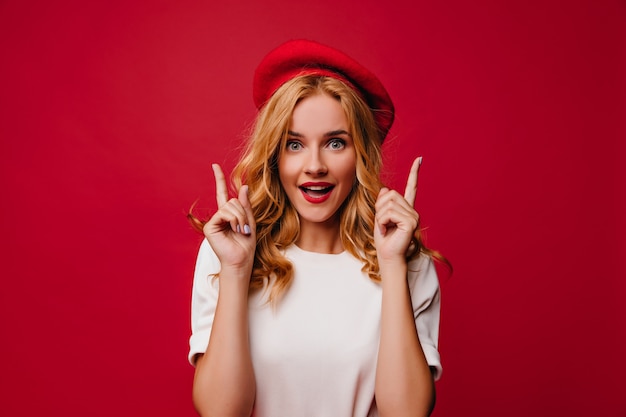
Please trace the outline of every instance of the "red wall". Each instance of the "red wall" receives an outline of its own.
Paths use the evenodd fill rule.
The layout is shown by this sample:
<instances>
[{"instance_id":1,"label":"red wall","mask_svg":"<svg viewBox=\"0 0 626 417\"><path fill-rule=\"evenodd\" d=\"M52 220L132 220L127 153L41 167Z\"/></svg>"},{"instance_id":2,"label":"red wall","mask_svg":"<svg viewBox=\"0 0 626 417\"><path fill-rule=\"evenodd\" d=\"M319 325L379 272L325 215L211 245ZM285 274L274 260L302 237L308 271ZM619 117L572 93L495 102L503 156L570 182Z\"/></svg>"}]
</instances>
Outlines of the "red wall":
<instances>
[{"instance_id":1,"label":"red wall","mask_svg":"<svg viewBox=\"0 0 626 417\"><path fill-rule=\"evenodd\" d=\"M290 37L312 38L343 49L378 73L397 105L397 122L386 145L390 184L401 188L412 157L424 155L417 203L432 246L441 250L456 266L452 278L442 273L443 301L441 343L445 374L439 383L436 416L625 416L626 288L625 50L626 4L622 1L467 1L343 2L324 0L299 4L287 1L203 2L188 1L28 2L0 1L0 257L0 326L0 416L192 416L191 393L192 369L186 362L192 268L200 236L191 231L183 214L198 197L200 208L214 209L211 162L232 167L243 132L252 120L251 78L256 64L268 50Z\"/></svg>"}]
</instances>

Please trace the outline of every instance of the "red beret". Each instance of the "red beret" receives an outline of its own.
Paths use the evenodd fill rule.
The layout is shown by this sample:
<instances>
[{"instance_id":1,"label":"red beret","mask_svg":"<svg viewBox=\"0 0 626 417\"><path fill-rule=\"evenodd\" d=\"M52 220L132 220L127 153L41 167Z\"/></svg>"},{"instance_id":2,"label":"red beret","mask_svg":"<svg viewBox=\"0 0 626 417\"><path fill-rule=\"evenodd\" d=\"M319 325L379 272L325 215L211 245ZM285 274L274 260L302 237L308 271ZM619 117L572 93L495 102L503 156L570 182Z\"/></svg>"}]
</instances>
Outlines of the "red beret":
<instances>
[{"instance_id":1,"label":"red beret","mask_svg":"<svg viewBox=\"0 0 626 417\"><path fill-rule=\"evenodd\" d=\"M305 40L291 40L279 46L266 55L255 71L253 86L253 98L256 106L260 109L281 85L298 75L309 74L328 76L341 80L353 88L365 101L372 110L376 122L381 132L381 139L385 138L394 120L394 106L385 88L375 75L352 58L335 49L313 41Z\"/></svg>"}]
</instances>

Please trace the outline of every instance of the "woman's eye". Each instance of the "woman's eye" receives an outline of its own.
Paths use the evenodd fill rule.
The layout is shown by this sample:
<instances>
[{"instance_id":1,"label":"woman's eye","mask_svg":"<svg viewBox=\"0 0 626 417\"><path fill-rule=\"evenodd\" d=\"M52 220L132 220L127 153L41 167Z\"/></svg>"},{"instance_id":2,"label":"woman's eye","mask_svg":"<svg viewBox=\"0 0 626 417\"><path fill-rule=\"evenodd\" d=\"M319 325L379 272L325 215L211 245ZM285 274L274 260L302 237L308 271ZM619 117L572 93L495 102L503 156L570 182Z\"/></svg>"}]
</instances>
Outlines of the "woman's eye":
<instances>
[{"instance_id":1,"label":"woman's eye","mask_svg":"<svg viewBox=\"0 0 626 417\"><path fill-rule=\"evenodd\" d=\"M286 146L287 150L292 151L297 151L301 149L301 144L298 142L292 141L288 141Z\"/></svg>"},{"instance_id":2,"label":"woman's eye","mask_svg":"<svg viewBox=\"0 0 626 417\"><path fill-rule=\"evenodd\" d=\"M328 144L329 147L334 150L339 150L344 148L345 146L345 141L340 139L332 139Z\"/></svg>"}]
</instances>

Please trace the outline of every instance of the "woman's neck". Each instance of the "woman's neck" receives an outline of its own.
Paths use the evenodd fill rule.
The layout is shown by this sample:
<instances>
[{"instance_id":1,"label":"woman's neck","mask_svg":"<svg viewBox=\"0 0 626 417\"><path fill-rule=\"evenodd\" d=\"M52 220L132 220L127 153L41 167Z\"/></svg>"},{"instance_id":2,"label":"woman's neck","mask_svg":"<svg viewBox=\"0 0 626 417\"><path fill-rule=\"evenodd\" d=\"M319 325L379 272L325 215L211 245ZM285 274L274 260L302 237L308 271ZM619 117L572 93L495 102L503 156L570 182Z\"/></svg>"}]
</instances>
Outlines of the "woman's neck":
<instances>
[{"instance_id":1,"label":"woman's neck","mask_svg":"<svg viewBox=\"0 0 626 417\"><path fill-rule=\"evenodd\" d=\"M324 223L313 223L300 221L300 235L295 244L300 248L306 251L331 254L337 254L343 252L344 248L341 240L338 219L334 219Z\"/></svg>"}]
</instances>

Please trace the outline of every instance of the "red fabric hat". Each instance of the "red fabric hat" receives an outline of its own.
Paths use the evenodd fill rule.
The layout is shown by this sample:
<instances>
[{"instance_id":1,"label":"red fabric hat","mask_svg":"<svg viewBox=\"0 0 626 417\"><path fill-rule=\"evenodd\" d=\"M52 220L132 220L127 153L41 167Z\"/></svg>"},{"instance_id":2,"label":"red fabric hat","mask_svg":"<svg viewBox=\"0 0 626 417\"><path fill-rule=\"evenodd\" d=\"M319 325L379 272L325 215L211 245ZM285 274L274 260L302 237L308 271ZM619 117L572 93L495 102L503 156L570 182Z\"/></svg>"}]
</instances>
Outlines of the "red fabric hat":
<instances>
[{"instance_id":1,"label":"red fabric hat","mask_svg":"<svg viewBox=\"0 0 626 417\"><path fill-rule=\"evenodd\" d=\"M394 120L394 107L390 97L382 84L374 74L350 57L335 49L313 41L305 40L293 40L285 43L272 50L260 63L255 72L253 86L253 97L255 105L260 109L281 85L298 75L309 74L328 76L341 80L353 88L365 101L373 111L374 118L381 132L381 139L385 138Z\"/></svg>"}]
</instances>

